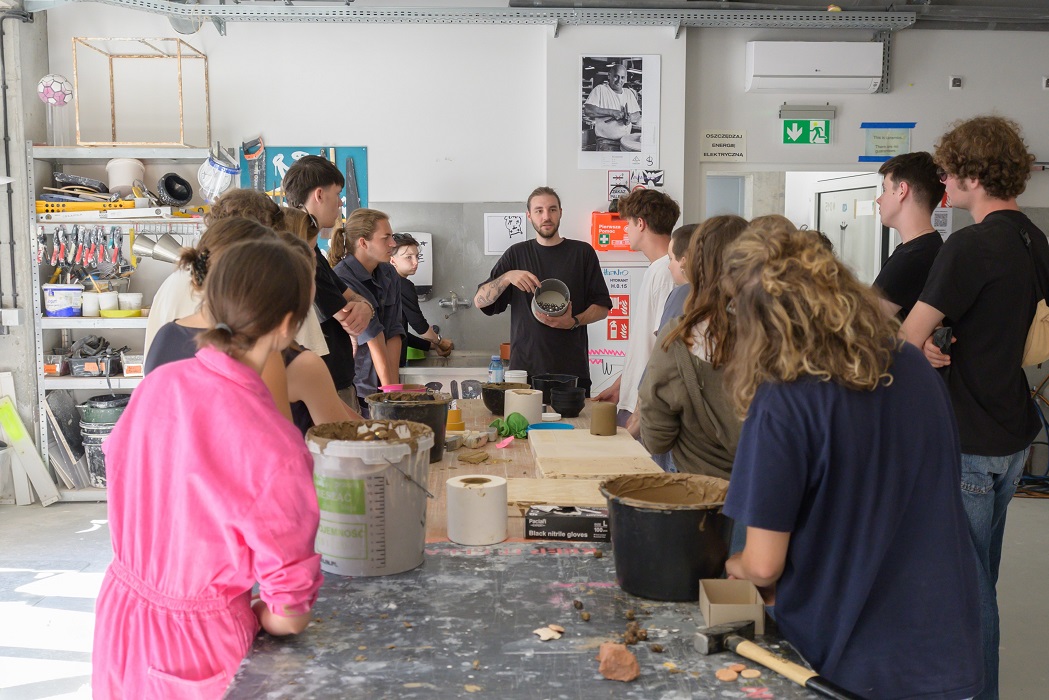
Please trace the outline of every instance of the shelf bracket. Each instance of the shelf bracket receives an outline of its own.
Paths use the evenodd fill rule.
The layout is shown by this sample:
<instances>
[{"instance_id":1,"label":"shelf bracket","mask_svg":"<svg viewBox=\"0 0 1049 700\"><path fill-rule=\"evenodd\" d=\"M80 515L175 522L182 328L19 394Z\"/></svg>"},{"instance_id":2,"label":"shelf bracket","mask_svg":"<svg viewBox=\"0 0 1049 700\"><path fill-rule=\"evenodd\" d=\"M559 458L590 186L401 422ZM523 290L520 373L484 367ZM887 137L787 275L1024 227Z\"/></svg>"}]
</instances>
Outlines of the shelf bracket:
<instances>
[{"instance_id":1,"label":"shelf bracket","mask_svg":"<svg viewBox=\"0 0 1049 700\"><path fill-rule=\"evenodd\" d=\"M560 28L561 24L560 20L554 19L549 25L551 38L558 38Z\"/></svg>"},{"instance_id":2,"label":"shelf bracket","mask_svg":"<svg viewBox=\"0 0 1049 700\"><path fill-rule=\"evenodd\" d=\"M683 27L681 20L680 19L675 21L675 23L670 27L673 31L673 37L675 40L679 38Z\"/></svg>"}]
</instances>

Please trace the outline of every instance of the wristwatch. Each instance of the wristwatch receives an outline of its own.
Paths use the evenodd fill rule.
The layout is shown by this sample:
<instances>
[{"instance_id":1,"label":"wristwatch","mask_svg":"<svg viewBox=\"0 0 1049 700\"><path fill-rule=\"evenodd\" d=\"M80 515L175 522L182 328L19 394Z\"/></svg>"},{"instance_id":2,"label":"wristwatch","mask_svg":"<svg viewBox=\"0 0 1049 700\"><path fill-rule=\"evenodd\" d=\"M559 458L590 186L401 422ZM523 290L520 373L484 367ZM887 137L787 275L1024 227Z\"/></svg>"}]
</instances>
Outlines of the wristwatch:
<instances>
[{"instance_id":1,"label":"wristwatch","mask_svg":"<svg viewBox=\"0 0 1049 700\"><path fill-rule=\"evenodd\" d=\"M573 324L569 330L573 330L577 329L580 325L578 318L579 317L573 316Z\"/></svg>"}]
</instances>

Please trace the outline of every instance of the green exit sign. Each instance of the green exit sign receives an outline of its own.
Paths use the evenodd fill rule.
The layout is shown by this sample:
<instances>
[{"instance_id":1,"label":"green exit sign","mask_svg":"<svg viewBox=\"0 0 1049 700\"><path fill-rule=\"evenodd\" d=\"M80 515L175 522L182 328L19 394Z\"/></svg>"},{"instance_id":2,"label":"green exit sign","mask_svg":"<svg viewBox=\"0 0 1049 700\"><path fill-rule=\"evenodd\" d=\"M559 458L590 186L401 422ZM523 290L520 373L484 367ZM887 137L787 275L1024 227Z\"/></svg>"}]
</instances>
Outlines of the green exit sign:
<instances>
[{"instance_id":1,"label":"green exit sign","mask_svg":"<svg viewBox=\"0 0 1049 700\"><path fill-rule=\"evenodd\" d=\"M830 144L830 120L783 120L783 144Z\"/></svg>"}]
</instances>

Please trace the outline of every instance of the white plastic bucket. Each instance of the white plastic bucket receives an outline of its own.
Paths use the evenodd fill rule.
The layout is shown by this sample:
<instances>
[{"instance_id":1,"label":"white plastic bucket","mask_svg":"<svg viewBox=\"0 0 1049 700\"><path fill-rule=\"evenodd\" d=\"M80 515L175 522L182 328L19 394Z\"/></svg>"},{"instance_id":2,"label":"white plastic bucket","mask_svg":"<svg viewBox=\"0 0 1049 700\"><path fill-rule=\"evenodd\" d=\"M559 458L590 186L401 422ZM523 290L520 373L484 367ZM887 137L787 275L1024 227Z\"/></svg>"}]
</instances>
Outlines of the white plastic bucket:
<instances>
[{"instance_id":1,"label":"white plastic bucket","mask_svg":"<svg viewBox=\"0 0 1049 700\"><path fill-rule=\"evenodd\" d=\"M100 315L99 292L90 291L92 292L85 291L82 295L82 314L86 317L97 317Z\"/></svg>"},{"instance_id":2,"label":"white plastic bucket","mask_svg":"<svg viewBox=\"0 0 1049 700\"><path fill-rule=\"evenodd\" d=\"M432 429L422 424L405 421L372 420L315 426L307 433L306 442L314 458L314 478L320 511L320 521L315 548L321 555L321 567L324 572L346 576L375 576L401 573L422 565L424 554L429 454L434 439ZM416 437L411 439L361 441L325 437L334 431L363 425L372 430L377 426L392 430L399 425L408 426Z\"/></svg>"},{"instance_id":3,"label":"white plastic bucket","mask_svg":"<svg viewBox=\"0 0 1049 700\"><path fill-rule=\"evenodd\" d=\"M136 180L143 180L145 171L144 164L137 159L123 158L118 158L107 161L106 168L108 179L108 188L111 193L118 193L122 198L132 194L133 184Z\"/></svg>"},{"instance_id":4,"label":"white plastic bucket","mask_svg":"<svg viewBox=\"0 0 1049 700\"><path fill-rule=\"evenodd\" d=\"M142 308L143 294L139 293L123 292L125 293L118 293L118 304L120 310L139 310Z\"/></svg>"},{"instance_id":5,"label":"white plastic bucket","mask_svg":"<svg viewBox=\"0 0 1049 700\"><path fill-rule=\"evenodd\" d=\"M46 315L52 317L64 317L81 316L83 287L78 284L43 284L42 288Z\"/></svg>"},{"instance_id":6,"label":"white plastic bucket","mask_svg":"<svg viewBox=\"0 0 1049 700\"><path fill-rule=\"evenodd\" d=\"M114 291L100 292L98 298L100 311L110 311L118 309L119 299L119 293Z\"/></svg>"}]
</instances>

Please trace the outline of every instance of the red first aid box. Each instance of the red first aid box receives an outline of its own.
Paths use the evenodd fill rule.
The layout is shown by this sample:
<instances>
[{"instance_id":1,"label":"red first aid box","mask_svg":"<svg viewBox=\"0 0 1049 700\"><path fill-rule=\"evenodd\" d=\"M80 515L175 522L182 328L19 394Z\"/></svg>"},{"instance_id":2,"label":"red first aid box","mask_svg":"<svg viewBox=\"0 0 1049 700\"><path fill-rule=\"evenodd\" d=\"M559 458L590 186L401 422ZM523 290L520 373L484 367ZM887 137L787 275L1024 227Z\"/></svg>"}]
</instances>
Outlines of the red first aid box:
<instances>
[{"instance_id":1,"label":"red first aid box","mask_svg":"<svg viewBox=\"0 0 1049 700\"><path fill-rule=\"evenodd\" d=\"M626 220L619 217L617 213L607 212L592 212L591 229L592 246L597 251L629 251L630 247L626 231Z\"/></svg>"}]
</instances>

